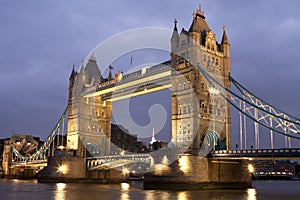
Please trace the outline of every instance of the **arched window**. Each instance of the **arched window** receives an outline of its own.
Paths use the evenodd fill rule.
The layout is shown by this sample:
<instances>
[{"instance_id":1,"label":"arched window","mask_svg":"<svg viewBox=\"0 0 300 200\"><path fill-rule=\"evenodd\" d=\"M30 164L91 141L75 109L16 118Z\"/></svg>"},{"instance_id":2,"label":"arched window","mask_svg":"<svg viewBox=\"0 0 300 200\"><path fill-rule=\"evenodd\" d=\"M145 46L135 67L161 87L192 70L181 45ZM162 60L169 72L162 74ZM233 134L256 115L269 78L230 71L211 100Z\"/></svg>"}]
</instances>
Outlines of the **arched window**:
<instances>
[{"instance_id":1,"label":"arched window","mask_svg":"<svg viewBox=\"0 0 300 200\"><path fill-rule=\"evenodd\" d=\"M183 112L184 114L187 113L187 107L188 106L184 105L184 109Z\"/></svg>"},{"instance_id":2,"label":"arched window","mask_svg":"<svg viewBox=\"0 0 300 200\"><path fill-rule=\"evenodd\" d=\"M188 104L188 113L192 112L191 111L191 106L192 105Z\"/></svg>"},{"instance_id":3,"label":"arched window","mask_svg":"<svg viewBox=\"0 0 300 200\"><path fill-rule=\"evenodd\" d=\"M211 105L209 105L209 113L212 114L213 114L213 106Z\"/></svg>"},{"instance_id":4,"label":"arched window","mask_svg":"<svg viewBox=\"0 0 300 200\"><path fill-rule=\"evenodd\" d=\"M182 89L182 84L180 82L178 85L178 90L181 91Z\"/></svg>"}]
</instances>

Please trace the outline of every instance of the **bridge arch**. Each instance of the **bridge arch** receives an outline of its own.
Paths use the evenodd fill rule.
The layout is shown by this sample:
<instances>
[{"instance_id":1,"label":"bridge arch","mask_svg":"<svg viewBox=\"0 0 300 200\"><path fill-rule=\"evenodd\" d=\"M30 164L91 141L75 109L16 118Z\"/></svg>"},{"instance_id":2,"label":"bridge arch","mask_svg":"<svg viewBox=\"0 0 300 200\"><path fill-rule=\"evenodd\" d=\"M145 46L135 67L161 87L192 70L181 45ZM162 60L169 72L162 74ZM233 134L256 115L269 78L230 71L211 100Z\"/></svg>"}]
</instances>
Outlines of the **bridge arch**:
<instances>
[{"instance_id":1,"label":"bridge arch","mask_svg":"<svg viewBox=\"0 0 300 200\"><path fill-rule=\"evenodd\" d=\"M88 143L87 145L86 143L86 148L88 152L91 156L100 156L100 149L99 145L92 143Z\"/></svg>"},{"instance_id":2,"label":"bridge arch","mask_svg":"<svg viewBox=\"0 0 300 200\"><path fill-rule=\"evenodd\" d=\"M216 145L218 145L220 141L220 134L217 132L213 130L206 130L203 134L201 141L201 144L199 145L206 147L204 148L214 149Z\"/></svg>"}]
</instances>

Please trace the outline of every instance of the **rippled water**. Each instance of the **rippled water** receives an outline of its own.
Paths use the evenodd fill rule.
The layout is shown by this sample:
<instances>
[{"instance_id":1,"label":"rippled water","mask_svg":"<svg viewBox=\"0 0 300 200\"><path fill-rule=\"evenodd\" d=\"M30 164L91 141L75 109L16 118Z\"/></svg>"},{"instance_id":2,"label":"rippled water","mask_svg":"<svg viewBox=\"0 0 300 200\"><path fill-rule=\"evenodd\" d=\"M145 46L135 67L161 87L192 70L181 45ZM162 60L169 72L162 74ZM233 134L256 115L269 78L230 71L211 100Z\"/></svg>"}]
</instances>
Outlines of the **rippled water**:
<instances>
[{"instance_id":1,"label":"rippled water","mask_svg":"<svg viewBox=\"0 0 300 200\"><path fill-rule=\"evenodd\" d=\"M14 180L0 179L0 199L32 199L45 199L62 200L69 199L73 200L98 199L105 200L120 199L125 200L130 199L167 200L172 199L185 200L196 199L225 200L253 200L260 199L267 200L300 199L300 181L254 181L253 184L254 188L243 190L204 190L182 191L156 190L143 190L141 182L134 182L130 184L125 183L113 185L85 184L66 184L62 183L52 184L46 184L38 183L33 180Z\"/></svg>"}]
</instances>

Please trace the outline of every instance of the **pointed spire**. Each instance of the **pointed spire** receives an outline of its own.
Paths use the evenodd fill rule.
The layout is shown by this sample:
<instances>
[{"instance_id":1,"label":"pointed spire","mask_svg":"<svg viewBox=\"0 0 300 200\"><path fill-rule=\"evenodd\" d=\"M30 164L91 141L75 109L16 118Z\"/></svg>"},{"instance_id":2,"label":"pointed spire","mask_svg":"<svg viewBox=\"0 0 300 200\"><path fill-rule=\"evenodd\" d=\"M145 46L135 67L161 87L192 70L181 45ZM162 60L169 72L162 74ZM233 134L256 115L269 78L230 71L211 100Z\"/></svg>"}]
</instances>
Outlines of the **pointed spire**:
<instances>
[{"instance_id":1,"label":"pointed spire","mask_svg":"<svg viewBox=\"0 0 300 200\"><path fill-rule=\"evenodd\" d=\"M89 61L93 61L97 62L96 58L94 54L94 52L93 50L91 57L90 55Z\"/></svg>"},{"instance_id":2,"label":"pointed spire","mask_svg":"<svg viewBox=\"0 0 300 200\"><path fill-rule=\"evenodd\" d=\"M151 146L154 142L157 142L156 137L155 139L154 129L153 127L153 130L152 137L150 142Z\"/></svg>"},{"instance_id":3,"label":"pointed spire","mask_svg":"<svg viewBox=\"0 0 300 200\"><path fill-rule=\"evenodd\" d=\"M200 3L197 9L195 10L197 11L193 11L193 15L195 19L197 16L198 16L204 19L205 19L204 12L201 7L201 3Z\"/></svg>"},{"instance_id":4,"label":"pointed spire","mask_svg":"<svg viewBox=\"0 0 300 200\"><path fill-rule=\"evenodd\" d=\"M111 80L113 80L112 69L114 68L111 66L109 66L109 73L108 78L109 82Z\"/></svg>"},{"instance_id":5,"label":"pointed spire","mask_svg":"<svg viewBox=\"0 0 300 200\"><path fill-rule=\"evenodd\" d=\"M73 64L72 67L72 71L70 77L70 79L74 77L76 74L75 68L75 64Z\"/></svg>"},{"instance_id":6,"label":"pointed spire","mask_svg":"<svg viewBox=\"0 0 300 200\"><path fill-rule=\"evenodd\" d=\"M223 28L223 35L221 44L229 44L229 42L226 32L226 25L224 25Z\"/></svg>"},{"instance_id":7,"label":"pointed spire","mask_svg":"<svg viewBox=\"0 0 300 200\"><path fill-rule=\"evenodd\" d=\"M174 22L174 31L178 31L177 28L177 19L175 17Z\"/></svg>"},{"instance_id":8,"label":"pointed spire","mask_svg":"<svg viewBox=\"0 0 300 200\"><path fill-rule=\"evenodd\" d=\"M84 64L84 59L82 59L82 63L81 68L79 73L82 75L85 74L85 70L84 67L85 69Z\"/></svg>"},{"instance_id":9,"label":"pointed spire","mask_svg":"<svg viewBox=\"0 0 300 200\"><path fill-rule=\"evenodd\" d=\"M176 51L177 46L178 48L179 36L177 28L177 21L175 17L174 24L174 28L173 33L171 39L171 51L174 51L172 52Z\"/></svg>"}]
</instances>

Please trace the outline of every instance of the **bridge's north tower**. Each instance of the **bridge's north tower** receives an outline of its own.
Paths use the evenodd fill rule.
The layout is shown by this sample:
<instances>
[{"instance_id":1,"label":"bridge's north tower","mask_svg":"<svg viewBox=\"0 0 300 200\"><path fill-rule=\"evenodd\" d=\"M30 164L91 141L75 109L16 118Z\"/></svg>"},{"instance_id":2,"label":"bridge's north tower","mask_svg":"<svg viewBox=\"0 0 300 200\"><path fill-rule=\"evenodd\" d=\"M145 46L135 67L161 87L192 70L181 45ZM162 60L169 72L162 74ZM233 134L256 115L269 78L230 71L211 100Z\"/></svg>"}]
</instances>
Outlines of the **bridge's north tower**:
<instances>
[{"instance_id":1,"label":"bridge's north tower","mask_svg":"<svg viewBox=\"0 0 300 200\"><path fill-rule=\"evenodd\" d=\"M81 157L92 156L108 155L110 151L111 124L112 106L112 101L104 101L101 96L87 97L82 96L82 92L89 88L94 90L97 85L108 80L103 78L94 55L91 55L85 67L83 62L79 73L76 72L74 67L69 80L68 115L67 149L71 149L76 150L76 155ZM91 154L93 155L86 155L86 153Z\"/></svg>"},{"instance_id":2,"label":"bridge's north tower","mask_svg":"<svg viewBox=\"0 0 300 200\"><path fill-rule=\"evenodd\" d=\"M211 75L222 82L225 87L230 88L230 83L228 77L230 70L230 45L226 33L226 29L224 25L222 40L220 44L216 41L216 36L207 24L203 11L199 8L193 14L193 21L188 31L182 29L179 35L177 28L177 22L175 19L173 34L171 40L172 93L172 140L175 145L180 148L189 148L196 149L200 148L203 142L210 143L215 139L217 140L214 146L217 145L221 148L230 147L230 105L218 94L218 90L212 87L198 71L197 68L199 65Z\"/></svg>"}]
</instances>

